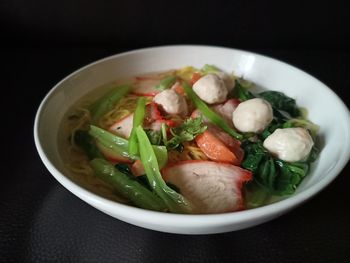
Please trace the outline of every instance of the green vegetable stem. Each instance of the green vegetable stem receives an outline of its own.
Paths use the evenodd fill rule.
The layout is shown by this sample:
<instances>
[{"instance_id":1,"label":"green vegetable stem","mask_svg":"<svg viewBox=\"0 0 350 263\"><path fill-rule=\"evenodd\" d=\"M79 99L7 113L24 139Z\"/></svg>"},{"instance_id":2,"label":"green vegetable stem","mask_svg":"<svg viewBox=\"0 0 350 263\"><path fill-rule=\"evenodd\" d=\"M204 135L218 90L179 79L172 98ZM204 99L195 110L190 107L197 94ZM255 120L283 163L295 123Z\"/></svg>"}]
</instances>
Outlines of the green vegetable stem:
<instances>
[{"instance_id":1,"label":"green vegetable stem","mask_svg":"<svg viewBox=\"0 0 350 263\"><path fill-rule=\"evenodd\" d=\"M74 135L74 140L77 145L82 148L87 155L90 160L96 158L104 158L103 156L94 142L93 136L89 135L88 131L80 130L78 130Z\"/></svg>"},{"instance_id":2,"label":"green vegetable stem","mask_svg":"<svg viewBox=\"0 0 350 263\"><path fill-rule=\"evenodd\" d=\"M169 76L167 77L166 77L160 81L160 84L155 86L155 88L162 91L168 89L174 84L175 84L176 80L176 77L174 76Z\"/></svg>"},{"instance_id":3,"label":"green vegetable stem","mask_svg":"<svg viewBox=\"0 0 350 263\"><path fill-rule=\"evenodd\" d=\"M131 86L129 85L124 85L116 88L111 91L98 100L93 104L90 106L91 120L92 124L97 124L99 118L112 109L117 102L130 91Z\"/></svg>"},{"instance_id":4,"label":"green vegetable stem","mask_svg":"<svg viewBox=\"0 0 350 263\"><path fill-rule=\"evenodd\" d=\"M283 124L283 128L292 127L301 127L306 129L309 130L310 133L314 141L316 138L319 128L319 126L306 119L298 118L293 118L291 119L290 119Z\"/></svg>"},{"instance_id":5,"label":"green vegetable stem","mask_svg":"<svg viewBox=\"0 0 350 263\"><path fill-rule=\"evenodd\" d=\"M96 141L113 152L117 155L135 160L137 156L131 155L129 154L128 147L128 140L124 139L94 125L90 126L89 134L96 139Z\"/></svg>"},{"instance_id":6,"label":"green vegetable stem","mask_svg":"<svg viewBox=\"0 0 350 263\"><path fill-rule=\"evenodd\" d=\"M214 73L220 72L220 71L216 66L208 64L206 64L201 68L201 72L205 74Z\"/></svg>"},{"instance_id":7,"label":"green vegetable stem","mask_svg":"<svg viewBox=\"0 0 350 263\"><path fill-rule=\"evenodd\" d=\"M255 95L248 90L248 85L244 85L244 82L241 80L236 80L235 83L235 87L233 91L234 95L234 97L238 98L240 101L244 101L255 98Z\"/></svg>"},{"instance_id":8,"label":"green vegetable stem","mask_svg":"<svg viewBox=\"0 0 350 263\"><path fill-rule=\"evenodd\" d=\"M243 140L243 136L235 131L231 128L229 126L224 119L208 107L197 95L191 88L188 83L184 81L183 83L183 87L187 95L201 112L205 117L206 117L213 123L229 134L235 138L239 140Z\"/></svg>"},{"instance_id":9,"label":"green vegetable stem","mask_svg":"<svg viewBox=\"0 0 350 263\"><path fill-rule=\"evenodd\" d=\"M165 203L171 212L180 213L187 213L190 211L190 207L188 203L184 198L184 197L172 189L168 186L166 184L161 175L159 168L157 159L149 140L145 132L140 125L136 128L136 132L139 143L139 151L142 163L143 163L147 178L149 183L151 187L154 191Z\"/></svg>"},{"instance_id":10,"label":"green vegetable stem","mask_svg":"<svg viewBox=\"0 0 350 263\"><path fill-rule=\"evenodd\" d=\"M104 159L96 158L91 161L90 164L96 175L104 181L112 186L119 194L128 199L137 206L141 208L158 211L166 211L166 207L162 199L161 199L138 182L121 172L120 172Z\"/></svg>"},{"instance_id":11,"label":"green vegetable stem","mask_svg":"<svg viewBox=\"0 0 350 263\"><path fill-rule=\"evenodd\" d=\"M133 126L129 140L129 146L128 148L129 154L134 155L138 154L137 137L135 132L135 128L143 123L145 114L146 97L142 97L140 98L139 98L137 102L137 106L133 117Z\"/></svg>"},{"instance_id":12,"label":"green vegetable stem","mask_svg":"<svg viewBox=\"0 0 350 263\"><path fill-rule=\"evenodd\" d=\"M90 128L89 133L92 137L96 139L96 142L106 147L117 155L128 158L132 160L138 159L138 156L130 154L128 150L129 148L129 144L128 140L124 139L94 125L91 125ZM168 158L167 151L165 146L152 146L152 150L153 150L156 156L160 166L161 167L165 166L167 162Z\"/></svg>"}]
</instances>

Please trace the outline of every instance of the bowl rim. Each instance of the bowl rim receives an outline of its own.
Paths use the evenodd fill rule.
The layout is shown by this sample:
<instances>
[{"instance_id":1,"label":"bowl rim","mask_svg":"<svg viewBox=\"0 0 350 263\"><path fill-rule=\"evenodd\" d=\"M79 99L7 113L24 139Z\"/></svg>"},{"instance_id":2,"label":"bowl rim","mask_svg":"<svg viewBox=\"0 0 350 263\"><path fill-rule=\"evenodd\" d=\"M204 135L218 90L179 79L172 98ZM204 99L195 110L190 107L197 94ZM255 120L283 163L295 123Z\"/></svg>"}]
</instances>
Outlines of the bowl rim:
<instances>
[{"instance_id":1,"label":"bowl rim","mask_svg":"<svg viewBox=\"0 0 350 263\"><path fill-rule=\"evenodd\" d=\"M58 170L45 153L41 141L39 131L40 121L44 110L50 99L59 89L62 83L84 70L98 64L123 56L127 56L131 54L153 51L164 49L183 48L199 48L218 49L255 56L261 59L269 60L273 63L278 63L289 68L289 70L297 71L318 82L321 88L326 90L339 102L349 129L346 139L350 143L350 113L346 105L336 93L319 80L308 73L292 65L275 58L244 50L234 48L204 45L167 45L165 46L156 46L132 50L112 55L100 59L79 68L54 85L42 100L36 113L34 123L34 141L39 155L47 169L56 179L60 183L67 189L82 200L107 213L110 208L120 212L118 214L130 215L137 213L139 218L143 218L144 223L154 224L154 216L156 216L158 222L166 222L166 225L177 224L181 223L181 227L191 227L216 226L224 224L232 224L242 222L249 222L264 218L268 215L279 215L301 204L314 196L332 182L346 165L350 157L350 149L345 153L335 167L328 171L328 175L304 191L298 193L280 201L260 207L252 209L226 213L214 214L175 214L148 210L123 204L110 200L92 192L79 185ZM121 217L120 219L129 222Z\"/></svg>"}]
</instances>

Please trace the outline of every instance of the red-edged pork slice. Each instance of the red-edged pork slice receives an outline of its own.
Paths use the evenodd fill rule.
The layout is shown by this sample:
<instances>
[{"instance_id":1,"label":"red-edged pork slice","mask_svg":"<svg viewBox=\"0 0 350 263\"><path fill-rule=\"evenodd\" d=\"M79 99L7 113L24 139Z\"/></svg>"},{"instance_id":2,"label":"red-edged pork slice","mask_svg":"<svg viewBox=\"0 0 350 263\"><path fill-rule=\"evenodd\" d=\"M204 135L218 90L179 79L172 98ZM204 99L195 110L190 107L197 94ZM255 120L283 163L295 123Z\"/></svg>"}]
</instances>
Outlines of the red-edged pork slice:
<instances>
[{"instance_id":1,"label":"red-edged pork slice","mask_svg":"<svg viewBox=\"0 0 350 263\"><path fill-rule=\"evenodd\" d=\"M158 131L161 129L162 123L164 123L168 125L166 126L173 127L177 125L177 123L176 122L170 119L165 119L160 110L159 111L159 106L156 102L151 102L151 103L147 105L145 118L144 125L145 128L154 130Z\"/></svg>"},{"instance_id":2,"label":"red-edged pork slice","mask_svg":"<svg viewBox=\"0 0 350 263\"><path fill-rule=\"evenodd\" d=\"M212 107L213 110L226 120L227 123L232 127L233 127L232 115L234 111L237 107L240 102L239 100L235 99L230 99L225 102L226 103L216 105Z\"/></svg>"},{"instance_id":3,"label":"red-edged pork slice","mask_svg":"<svg viewBox=\"0 0 350 263\"><path fill-rule=\"evenodd\" d=\"M109 130L118 136L128 139L131 133L133 126L133 118L134 114L132 113L121 119L114 124L109 128Z\"/></svg>"},{"instance_id":4,"label":"red-edged pork slice","mask_svg":"<svg viewBox=\"0 0 350 263\"><path fill-rule=\"evenodd\" d=\"M124 156L113 151L109 148L97 142L96 143L96 144L101 153L112 163L114 164L119 163L132 163L132 160Z\"/></svg>"},{"instance_id":5,"label":"red-edged pork slice","mask_svg":"<svg viewBox=\"0 0 350 263\"><path fill-rule=\"evenodd\" d=\"M161 92L154 87L161 83L160 82L164 77L175 74L174 73L174 71L168 71L168 72L157 74L152 74L140 76L136 76L135 78L134 87L132 91L134 94L144 96L154 96L158 93Z\"/></svg>"},{"instance_id":6,"label":"red-edged pork slice","mask_svg":"<svg viewBox=\"0 0 350 263\"><path fill-rule=\"evenodd\" d=\"M166 123L168 126L172 127L175 125L174 121L170 120L164 119L160 112L156 103L152 102L146 106L146 112L145 119L143 124L144 128L149 129L160 131L162 123ZM119 120L110 127L109 130L110 131L118 136L128 139L130 136L133 126L133 118L134 114L132 113Z\"/></svg>"},{"instance_id":7,"label":"red-edged pork slice","mask_svg":"<svg viewBox=\"0 0 350 263\"><path fill-rule=\"evenodd\" d=\"M249 171L233 165L208 161L184 161L162 169L162 176L166 182L174 185L179 188L181 194L192 204L194 213L202 213L206 214L213 213L219 213L230 212L244 209L244 204L242 194L242 188L244 183L252 179L252 173Z\"/></svg>"},{"instance_id":8,"label":"red-edged pork slice","mask_svg":"<svg viewBox=\"0 0 350 263\"><path fill-rule=\"evenodd\" d=\"M151 121L159 120L163 120L163 117L158 107L158 104L153 101L151 103L146 106L146 114L145 118L148 119L145 121L153 122Z\"/></svg>"},{"instance_id":9,"label":"red-edged pork slice","mask_svg":"<svg viewBox=\"0 0 350 263\"><path fill-rule=\"evenodd\" d=\"M132 89L132 93L133 93L140 96L154 96L158 93L161 92L154 87L160 83L160 79L155 79L151 78L141 79L137 78L134 84L134 88Z\"/></svg>"},{"instance_id":10,"label":"red-edged pork slice","mask_svg":"<svg viewBox=\"0 0 350 263\"><path fill-rule=\"evenodd\" d=\"M211 109L213 110L223 118L226 120L227 124L233 127L232 116L232 115L234 111L237 107L240 102L239 100L235 99L230 99L226 101L226 102L212 106ZM192 112L191 117L192 118L200 117L203 114L197 109ZM203 116L203 121L208 124L209 120Z\"/></svg>"},{"instance_id":11,"label":"red-edged pork slice","mask_svg":"<svg viewBox=\"0 0 350 263\"><path fill-rule=\"evenodd\" d=\"M140 160L136 160L131 166L130 169L131 167L131 172L132 172L134 176L140 176L145 174L144 166L143 165L141 161Z\"/></svg>"}]
</instances>

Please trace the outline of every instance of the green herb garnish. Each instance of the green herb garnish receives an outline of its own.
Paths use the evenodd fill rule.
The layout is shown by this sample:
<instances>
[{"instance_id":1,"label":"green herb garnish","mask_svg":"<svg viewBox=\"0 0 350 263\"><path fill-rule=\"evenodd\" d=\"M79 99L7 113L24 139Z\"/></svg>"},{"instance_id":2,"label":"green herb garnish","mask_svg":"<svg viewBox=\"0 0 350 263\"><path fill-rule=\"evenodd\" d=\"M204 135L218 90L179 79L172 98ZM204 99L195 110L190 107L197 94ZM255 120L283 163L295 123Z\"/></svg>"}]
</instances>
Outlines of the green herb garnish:
<instances>
[{"instance_id":1,"label":"green herb garnish","mask_svg":"<svg viewBox=\"0 0 350 263\"><path fill-rule=\"evenodd\" d=\"M170 129L170 133L174 136L171 139L166 141L166 145L168 149L175 149L183 142L187 141L191 141L199 134L203 133L207 128L203 123L202 117L198 117L193 119L191 118L186 119L180 126L176 127Z\"/></svg>"}]
</instances>

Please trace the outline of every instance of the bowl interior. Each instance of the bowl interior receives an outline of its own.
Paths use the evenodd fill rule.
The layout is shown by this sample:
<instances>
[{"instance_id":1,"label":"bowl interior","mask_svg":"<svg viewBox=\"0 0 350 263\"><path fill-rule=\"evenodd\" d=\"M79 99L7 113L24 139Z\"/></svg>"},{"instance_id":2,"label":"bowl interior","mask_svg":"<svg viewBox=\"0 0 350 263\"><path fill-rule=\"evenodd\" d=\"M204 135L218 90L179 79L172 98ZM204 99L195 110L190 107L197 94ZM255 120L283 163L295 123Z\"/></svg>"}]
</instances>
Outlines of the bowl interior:
<instances>
[{"instance_id":1,"label":"bowl interior","mask_svg":"<svg viewBox=\"0 0 350 263\"><path fill-rule=\"evenodd\" d=\"M320 138L319 145L322 150L318 160L313 166L312 172L303 182L298 189L296 195L314 188L313 193L317 192L333 179L346 163L349 158L349 147L343 147L350 144L350 130L349 111L339 98L321 82L304 72L282 62L260 55L243 51L224 48L193 46L171 46L169 47L153 48L124 53L101 60L87 66L75 72L56 85L45 98L39 109L36 120L36 145L45 164L60 182L68 172L64 164L58 147L59 133L61 122L68 109L82 97L96 88L117 79L144 73L172 69L190 65L200 68L205 64L213 64L228 72L232 72L254 82L265 89L282 91L289 96L295 98L299 106L307 108L309 115L309 119L320 126Z\"/></svg>"}]
</instances>

